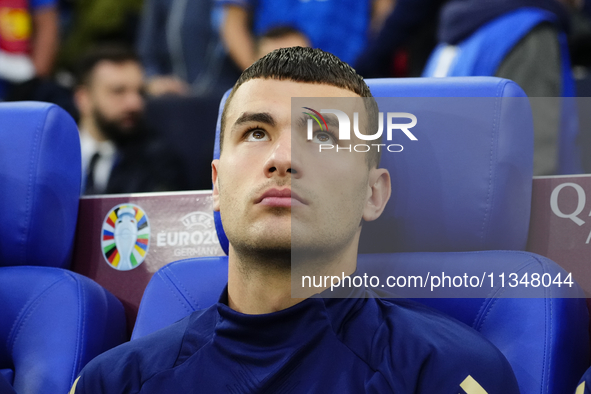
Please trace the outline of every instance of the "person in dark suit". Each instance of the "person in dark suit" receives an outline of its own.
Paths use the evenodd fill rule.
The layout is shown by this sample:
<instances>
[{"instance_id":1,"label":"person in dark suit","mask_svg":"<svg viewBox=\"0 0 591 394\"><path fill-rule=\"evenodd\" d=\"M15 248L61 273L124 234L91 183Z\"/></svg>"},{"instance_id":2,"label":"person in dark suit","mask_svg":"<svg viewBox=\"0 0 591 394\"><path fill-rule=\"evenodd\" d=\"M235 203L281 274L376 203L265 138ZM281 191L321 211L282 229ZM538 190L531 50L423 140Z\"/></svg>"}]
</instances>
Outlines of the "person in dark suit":
<instances>
[{"instance_id":1,"label":"person in dark suit","mask_svg":"<svg viewBox=\"0 0 591 394\"><path fill-rule=\"evenodd\" d=\"M84 194L110 194L181 190L186 189L186 181L183 168L177 157L146 125L143 118L145 104L144 95L144 75L142 66L135 54L123 47L115 46L103 46L92 50L81 60L78 72L78 83L75 93L75 99L80 115L79 123L84 180Z\"/></svg>"}]
</instances>

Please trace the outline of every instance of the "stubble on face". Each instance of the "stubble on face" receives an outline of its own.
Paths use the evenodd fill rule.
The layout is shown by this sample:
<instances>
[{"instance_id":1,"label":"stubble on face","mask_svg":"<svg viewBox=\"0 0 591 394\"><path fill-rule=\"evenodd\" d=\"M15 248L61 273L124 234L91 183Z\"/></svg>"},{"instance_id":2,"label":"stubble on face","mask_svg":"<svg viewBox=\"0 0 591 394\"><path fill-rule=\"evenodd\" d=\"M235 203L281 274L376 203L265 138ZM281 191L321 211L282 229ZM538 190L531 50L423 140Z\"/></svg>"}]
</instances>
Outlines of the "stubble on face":
<instances>
[{"instance_id":1,"label":"stubble on face","mask_svg":"<svg viewBox=\"0 0 591 394\"><path fill-rule=\"evenodd\" d=\"M241 262L238 266L244 276L248 277L253 268L258 267L268 270L288 272L290 268L291 248L291 232L280 231L272 225L274 216L278 225L287 226L289 231L291 226L291 209L282 207L272 207L267 209L266 215L271 217L271 224L266 224L252 219L253 201L265 191L273 187L281 188L290 186L290 182L283 181L277 182L268 182L250 191L245 199L241 198L231 192L225 193L224 190L230 190L231 186L225 184L224 177L219 177L218 184L221 198L220 205L224 207L221 211L222 222L228 223L238 216L244 218L242 227L230 226L225 226L225 232L235 252L242 256ZM224 212L234 212L234 215L224 215Z\"/></svg>"},{"instance_id":2,"label":"stubble on face","mask_svg":"<svg viewBox=\"0 0 591 394\"><path fill-rule=\"evenodd\" d=\"M95 107L93 110L93 117L97 126L103 135L118 146L123 146L132 142L140 136L141 132L145 125L144 124L141 112L134 111L127 113L116 119L112 119L106 116L99 108ZM131 124L131 126L126 126L127 124Z\"/></svg>"},{"instance_id":3,"label":"stubble on face","mask_svg":"<svg viewBox=\"0 0 591 394\"><path fill-rule=\"evenodd\" d=\"M118 63L105 60L97 64L93 73L87 89L91 104L89 108L91 117L102 136L120 146L127 144L137 139L145 128L145 124L143 120L144 103L143 92L143 73L140 65L133 61Z\"/></svg>"}]
</instances>

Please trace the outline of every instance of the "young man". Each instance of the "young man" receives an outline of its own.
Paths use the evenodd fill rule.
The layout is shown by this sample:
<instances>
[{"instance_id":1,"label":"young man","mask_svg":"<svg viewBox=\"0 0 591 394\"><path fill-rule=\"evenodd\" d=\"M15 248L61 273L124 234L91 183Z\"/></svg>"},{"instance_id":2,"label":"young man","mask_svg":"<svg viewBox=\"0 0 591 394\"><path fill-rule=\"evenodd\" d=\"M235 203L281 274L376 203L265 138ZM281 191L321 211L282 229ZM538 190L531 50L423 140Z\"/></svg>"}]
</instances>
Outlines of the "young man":
<instances>
[{"instance_id":1,"label":"young man","mask_svg":"<svg viewBox=\"0 0 591 394\"><path fill-rule=\"evenodd\" d=\"M308 141L301 112L292 112L291 97L331 97L369 100L369 114L374 103L367 85L350 67L332 55L315 49L295 47L277 50L264 57L243 73L227 102L222 116L221 157L213 162L214 208L220 211L230 244L228 284L216 305L193 314L170 327L117 348L93 360L82 372L73 393L348 393L519 393L513 372L502 354L474 331L426 307L403 300L389 301L378 299L369 289L355 289L339 299L321 297L291 298L292 256L303 256L303 267L323 272L337 269L349 275L355 271L361 223L378 218L390 197L390 179L387 170L377 168L379 157L375 152L359 154L342 153L318 154L318 144L338 140L321 128Z\"/></svg>"}]
</instances>

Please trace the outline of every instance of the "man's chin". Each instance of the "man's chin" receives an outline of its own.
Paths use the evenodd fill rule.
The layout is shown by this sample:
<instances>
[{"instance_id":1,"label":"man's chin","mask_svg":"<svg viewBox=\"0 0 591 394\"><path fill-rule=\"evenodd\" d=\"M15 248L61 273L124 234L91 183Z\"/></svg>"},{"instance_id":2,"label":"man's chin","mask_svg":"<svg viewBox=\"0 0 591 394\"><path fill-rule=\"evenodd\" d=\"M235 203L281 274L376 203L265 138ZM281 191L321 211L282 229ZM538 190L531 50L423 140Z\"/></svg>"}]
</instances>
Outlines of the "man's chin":
<instances>
[{"instance_id":1,"label":"man's chin","mask_svg":"<svg viewBox=\"0 0 591 394\"><path fill-rule=\"evenodd\" d=\"M279 254L291 252L291 237L275 237L277 238L261 239L257 240L255 247L257 249L264 253L266 251L273 253L274 252Z\"/></svg>"},{"instance_id":2,"label":"man's chin","mask_svg":"<svg viewBox=\"0 0 591 394\"><path fill-rule=\"evenodd\" d=\"M248 238L240 237L232 237L231 234L227 234L228 238L235 249L257 253L263 253L275 251L275 252L280 253L284 252L288 254L291 250L291 231L287 231L282 234L279 232L270 232L263 234L250 235Z\"/></svg>"},{"instance_id":3,"label":"man's chin","mask_svg":"<svg viewBox=\"0 0 591 394\"><path fill-rule=\"evenodd\" d=\"M139 128L137 123L125 123L119 125L118 132L117 134L125 138L128 136L137 134Z\"/></svg>"},{"instance_id":4,"label":"man's chin","mask_svg":"<svg viewBox=\"0 0 591 394\"><path fill-rule=\"evenodd\" d=\"M265 271L271 270L287 272L291 269L291 243L278 240L270 240L266 243L264 239L260 239L255 242L244 242L230 241L231 249L239 258L243 263L245 268L252 269L256 267Z\"/></svg>"}]
</instances>

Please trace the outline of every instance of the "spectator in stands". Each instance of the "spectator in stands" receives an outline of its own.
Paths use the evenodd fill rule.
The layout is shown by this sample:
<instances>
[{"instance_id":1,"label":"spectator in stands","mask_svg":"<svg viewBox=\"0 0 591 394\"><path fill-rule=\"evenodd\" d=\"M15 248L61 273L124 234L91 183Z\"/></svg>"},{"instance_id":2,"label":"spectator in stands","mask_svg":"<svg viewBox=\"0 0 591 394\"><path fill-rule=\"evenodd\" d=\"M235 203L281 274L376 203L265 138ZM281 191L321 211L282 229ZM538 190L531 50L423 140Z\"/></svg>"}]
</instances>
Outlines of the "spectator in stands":
<instances>
[{"instance_id":1,"label":"spectator in stands","mask_svg":"<svg viewBox=\"0 0 591 394\"><path fill-rule=\"evenodd\" d=\"M94 0L90 1L70 0L62 0L62 10L65 14L62 18L64 39L58 57L58 67L65 71L74 71L81 57L92 47L100 44L111 43L133 47L136 41L139 20L144 0ZM63 82L68 83L68 78Z\"/></svg>"},{"instance_id":2,"label":"spectator in stands","mask_svg":"<svg viewBox=\"0 0 591 394\"><path fill-rule=\"evenodd\" d=\"M225 91L231 87L239 76L239 72L228 57L219 37L216 22L217 14L214 9L212 0L145 0L138 41L138 52L145 67L147 76L147 91L150 95L157 96L168 94L198 96L212 95L217 100Z\"/></svg>"},{"instance_id":3,"label":"spectator in stands","mask_svg":"<svg viewBox=\"0 0 591 394\"><path fill-rule=\"evenodd\" d=\"M29 84L32 80L50 77L59 43L58 32L58 21L57 0L14 0L12 1L0 1L0 100L12 94L14 89L19 90L23 84Z\"/></svg>"},{"instance_id":4,"label":"spectator in stands","mask_svg":"<svg viewBox=\"0 0 591 394\"><path fill-rule=\"evenodd\" d=\"M381 77L387 77L389 73L389 66L394 53L422 30L429 27L425 24L436 24L441 7L448 3L441 17L441 27L438 35L441 42L456 44L467 37L478 28L504 13L523 7L538 7L549 11L557 15L558 19L557 27L545 26L540 30L564 30L568 25L568 16L558 2L574 7L580 7L581 0L493 0L485 3L477 0L397 0L394 9L386 19L382 28L378 35L368 43L367 47L355 62L355 69L366 78ZM553 53L557 48L556 38L547 37L548 33L541 33L537 30L532 32L531 36L546 37ZM525 71L527 67L519 67L523 74L532 77L537 76L536 72ZM530 56L528 60L541 66L547 63L535 60ZM559 64L553 60L551 66Z\"/></svg>"},{"instance_id":5,"label":"spectator in stands","mask_svg":"<svg viewBox=\"0 0 591 394\"><path fill-rule=\"evenodd\" d=\"M80 62L78 85L75 92L75 100L80 113L79 127L81 140L83 171L85 175L84 194L100 194L182 190L186 184L181 165L177 162L176 155L168 149L150 133L143 122L144 100L143 68L135 54L122 47L107 46L93 49Z\"/></svg>"},{"instance_id":6,"label":"spectator in stands","mask_svg":"<svg viewBox=\"0 0 591 394\"><path fill-rule=\"evenodd\" d=\"M518 83L530 97L553 97L570 96L575 92L572 80L562 68L562 54L568 59L568 54L561 53L560 36L569 29L569 15L566 7L581 7L580 0L493 0L485 2L478 0L398 0L394 10L387 19L381 32L368 46L356 62L356 70L365 77L388 77L392 53L400 47L441 9L440 24L438 30L438 41L451 47L459 45L483 27L505 14L528 7L546 11L551 17L535 26L502 56L498 64L491 64L487 71L472 69L461 64L461 60L451 62L447 56L439 58L449 66L453 64L463 71L449 72L450 76L494 76L510 79ZM562 168L568 168L567 172L578 172L571 169L577 164L559 164L559 130L566 130L561 123L561 106L558 100L537 100L534 107L535 133L534 175L553 175ZM473 58L490 60L495 54L504 51L492 51L487 47L482 49L482 54ZM433 72L438 68L430 67L423 76L446 76ZM509 38L500 34L497 42L510 43ZM578 156L572 152L571 157Z\"/></svg>"},{"instance_id":7,"label":"spectator in stands","mask_svg":"<svg viewBox=\"0 0 591 394\"><path fill-rule=\"evenodd\" d=\"M447 51L445 56L436 56L429 62L424 76L495 76L512 80L519 84L529 97L570 97L574 95L574 83L571 71L565 35L569 28L569 16L566 6L571 5L572 0L498 0L483 2L479 0L451 0L442 9L438 34L440 42ZM572 111L561 100L534 100L531 105L534 112L534 175L552 175L558 173L580 173L580 157L575 147L576 123L572 121ZM470 47L459 51L454 48L470 42ZM518 15L512 19L503 19L513 15ZM445 53L441 49L436 54Z\"/></svg>"},{"instance_id":8,"label":"spectator in stands","mask_svg":"<svg viewBox=\"0 0 591 394\"><path fill-rule=\"evenodd\" d=\"M387 170L378 168L379 152L323 156L316 153L318 144L335 138L325 130L317 129L311 142L292 134L291 97L367 97L368 113L377 113L377 105L364 81L354 70L333 55L317 49L294 47L277 50L260 59L243 73L227 101L222 116L221 157L212 163L214 209L221 213L230 243L228 284L216 305L196 312L172 326L123 345L92 360L82 372L72 393L161 393L165 392L244 393L456 393L463 390L470 393L508 394L519 393L511 367L499 351L473 330L424 306L403 300L383 300L367 288L343 288L339 300L318 295L308 298L292 298L292 254L301 252L308 257L301 264L313 263L318 275L332 268L351 275L355 270L361 221L378 219L390 196L390 178ZM300 158L292 160L292 143L302 147ZM291 189L297 185L298 195Z\"/></svg>"},{"instance_id":9,"label":"spectator in stands","mask_svg":"<svg viewBox=\"0 0 591 394\"><path fill-rule=\"evenodd\" d=\"M302 47L310 47L311 44L308 38L300 31L294 28L287 26L277 27L271 29L261 36L257 38L256 45L256 58L258 59L277 49L299 46Z\"/></svg>"},{"instance_id":10,"label":"spectator in stands","mask_svg":"<svg viewBox=\"0 0 591 394\"><path fill-rule=\"evenodd\" d=\"M216 0L218 4L225 5L226 15L222 28L222 37L230 55L237 65L243 70L256 60L255 37L276 26L290 26L300 31L308 37L313 47L333 53L342 60L349 63L353 62L365 45L367 36L373 28L377 30L393 5L393 0L313 0L309 1L287 0ZM250 20L254 29L250 29Z\"/></svg>"},{"instance_id":11,"label":"spectator in stands","mask_svg":"<svg viewBox=\"0 0 591 394\"><path fill-rule=\"evenodd\" d=\"M441 7L448 0L397 0L394 8L385 21L380 31L368 41L367 45L355 62L355 70L365 78L380 78L392 76L392 58L400 49L410 44L416 44L410 50L407 68L407 72L412 76L420 76L429 55L435 46L436 27ZM418 39L416 43L412 41Z\"/></svg>"}]
</instances>

